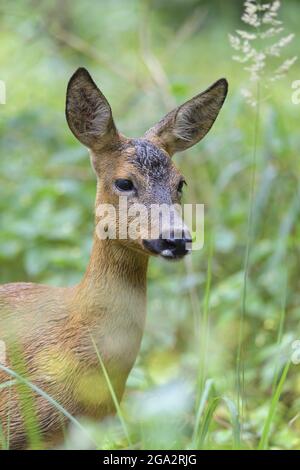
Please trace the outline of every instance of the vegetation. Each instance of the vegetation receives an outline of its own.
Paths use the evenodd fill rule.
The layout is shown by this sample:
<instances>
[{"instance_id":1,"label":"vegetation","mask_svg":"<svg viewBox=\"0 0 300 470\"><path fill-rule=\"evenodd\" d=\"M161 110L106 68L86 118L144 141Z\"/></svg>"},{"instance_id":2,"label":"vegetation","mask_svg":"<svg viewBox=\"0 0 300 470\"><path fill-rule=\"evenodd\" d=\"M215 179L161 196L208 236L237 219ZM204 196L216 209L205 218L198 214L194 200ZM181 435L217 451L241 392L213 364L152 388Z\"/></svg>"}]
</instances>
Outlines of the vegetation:
<instances>
[{"instance_id":1,"label":"vegetation","mask_svg":"<svg viewBox=\"0 0 300 470\"><path fill-rule=\"evenodd\" d=\"M270 81L266 90L264 74L260 79L259 111L247 103L240 90L249 84L249 74L240 63L232 60L233 51L227 36L247 27L241 23L242 2L232 1L171 0L59 1L16 0L0 3L1 78L7 86L7 103L0 106L0 282L30 281L70 286L80 279L87 264L92 241L95 180L85 148L79 145L68 129L63 112L67 80L78 66L87 67L111 103L119 130L130 136L139 136L177 103L181 103L223 76L229 80L230 92L214 128L198 146L174 158L188 181L184 201L205 203L205 243L202 251L194 252L184 263L170 264L158 259L152 259L149 273L148 318L141 352L129 379L125 397L115 416L104 423L91 423L78 417L73 418L63 446L67 448L111 448L180 449L201 448L300 449L300 386L298 366L291 362L293 342L300 339L300 222L299 106L292 102L292 82L300 78L300 62L296 61L280 80ZM300 8L299 1L283 2L279 15L287 34L297 31ZM280 51L281 62L296 55L299 42L297 37ZM271 58L265 69L268 76L275 70L275 58Z\"/></svg>"}]
</instances>

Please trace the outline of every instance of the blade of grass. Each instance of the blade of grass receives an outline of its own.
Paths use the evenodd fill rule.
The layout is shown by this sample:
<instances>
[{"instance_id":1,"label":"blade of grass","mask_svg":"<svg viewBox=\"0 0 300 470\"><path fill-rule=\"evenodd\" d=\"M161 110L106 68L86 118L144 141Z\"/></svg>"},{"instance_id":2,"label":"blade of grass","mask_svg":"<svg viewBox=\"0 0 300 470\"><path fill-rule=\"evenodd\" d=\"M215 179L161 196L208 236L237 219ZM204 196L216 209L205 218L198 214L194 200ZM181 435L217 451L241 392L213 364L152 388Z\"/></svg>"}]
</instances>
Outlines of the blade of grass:
<instances>
[{"instance_id":1,"label":"blade of grass","mask_svg":"<svg viewBox=\"0 0 300 470\"><path fill-rule=\"evenodd\" d=\"M276 343L278 352L275 363L274 370L274 374L272 386L272 398L267 419L266 420L259 445L259 449L266 449L268 444L268 439L271 425L275 410L276 405L280 397L281 390L279 390L280 393L276 402L276 392L278 395L278 388L280 385L282 377L285 380L288 370L290 363L286 363L286 368L284 369L280 380L279 381L280 370L280 366L279 362L280 356L280 347L283 335L284 324L286 309L287 288L288 284L288 273L286 269L284 269L282 274L283 278L282 282L283 288L282 305L281 305L277 339ZM284 386L284 380L281 385ZM274 398L275 402L272 402Z\"/></svg>"},{"instance_id":2,"label":"blade of grass","mask_svg":"<svg viewBox=\"0 0 300 470\"><path fill-rule=\"evenodd\" d=\"M288 361L285 366L281 375L281 377L276 388L273 393L269 410L263 429L261 438L258 446L258 450L263 450L267 449L270 432L273 419L275 415L277 405L280 399L283 388L289 369L291 363Z\"/></svg>"},{"instance_id":3,"label":"blade of grass","mask_svg":"<svg viewBox=\"0 0 300 470\"><path fill-rule=\"evenodd\" d=\"M51 404L69 420L79 429L86 435L95 446L99 446L98 445L83 426L81 425L79 421L75 418L61 405L54 399L40 388L23 377L16 372L5 366L0 363L0 369L4 372L25 385L48 401Z\"/></svg>"},{"instance_id":4,"label":"blade of grass","mask_svg":"<svg viewBox=\"0 0 300 470\"><path fill-rule=\"evenodd\" d=\"M240 449L240 427L239 416L238 411L236 405L233 401L226 397L223 397L223 401L224 401L230 413L231 419L233 438L233 450Z\"/></svg>"},{"instance_id":5,"label":"blade of grass","mask_svg":"<svg viewBox=\"0 0 300 470\"><path fill-rule=\"evenodd\" d=\"M200 398L200 400L196 415L194 429L192 441L193 441L193 445L196 446L197 438L198 440L197 436L199 436L199 432L200 428L201 420L205 407L205 405L211 392L213 384L213 380L212 379L208 379L205 383L204 389Z\"/></svg>"},{"instance_id":6,"label":"blade of grass","mask_svg":"<svg viewBox=\"0 0 300 470\"><path fill-rule=\"evenodd\" d=\"M278 382L280 370L280 366L279 362L281 350L280 348L283 335L285 317L286 309L287 289L288 283L288 274L287 269L283 269L283 275L282 273L283 278L282 282L283 288L283 294L280 312L278 331L276 344L278 353L276 359L274 369L274 374L272 386L272 397L274 393L276 385Z\"/></svg>"},{"instance_id":7,"label":"blade of grass","mask_svg":"<svg viewBox=\"0 0 300 470\"><path fill-rule=\"evenodd\" d=\"M209 248L207 266L207 274L203 307L203 312L201 317L200 330L200 356L199 361L198 384L200 394L202 394L204 386L205 381L206 369L206 364L207 348L209 336L209 309L211 285L212 273L212 262L214 246L214 238L212 233L209 242Z\"/></svg>"},{"instance_id":8,"label":"blade of grass","mask_svg":"<svg viewBox=\"0 0 300 470\"><path fill-rule=\"evenodd\" d=\"M107 371L96 344L92 335L90 334L91 335L91 339L98 359L109 390L119 419L125 435L129 446L132 447L132 444L127 426L121 410L119 402L110 379Z\"/></svg>"},{"instance_id":9,"label":"blade of grass","mask_svg":"<svg viewBox=\"0 0 300 470\"><path fill-rule=\"evenodd\" d=\"M220 401L220 397L213 397L209 402L207 406L199 432L199 437L197 441L197 449L202 449L204 445L214 413Z\"/></svg>"},{"instance_id":10,"label":"blade of grass","mask_svg":"<svg viewBox=\"0 0 300 470\"><path fill-rule=\"evenodd\" d=\"M9 406L9 408L7 416L7 449L9 449L10 445L10 439L11 421L11 406ZM17 381L12 379L10 379L9 384L9 402L11 405L12 390L12 386L15 384L17 384Z\"/></svg>"},{"instance_id":11,"label":"blade of grass","mask_svg":"<svg viewBox=\"0 0 300 470\"><path fill-rule=\"evenodd\" d=\"M18 404L23 423L23 425L29 449L42 449L43 447L41 432L38 419L35 400L32 393L32 389L28 388L25 382L18 380L15 387L18 397ZM19 345L16 343L11 345L10 358L13 370L25 379L28 374L27 365ZM11 407L9 405L8 419L8 423L10 427ZM8 402L11 405L11 388L9 389L10 395ZM8 429L8 434L11 432ZM9 439L7 435L7 440Z\"/></svg>"}]
</instances>

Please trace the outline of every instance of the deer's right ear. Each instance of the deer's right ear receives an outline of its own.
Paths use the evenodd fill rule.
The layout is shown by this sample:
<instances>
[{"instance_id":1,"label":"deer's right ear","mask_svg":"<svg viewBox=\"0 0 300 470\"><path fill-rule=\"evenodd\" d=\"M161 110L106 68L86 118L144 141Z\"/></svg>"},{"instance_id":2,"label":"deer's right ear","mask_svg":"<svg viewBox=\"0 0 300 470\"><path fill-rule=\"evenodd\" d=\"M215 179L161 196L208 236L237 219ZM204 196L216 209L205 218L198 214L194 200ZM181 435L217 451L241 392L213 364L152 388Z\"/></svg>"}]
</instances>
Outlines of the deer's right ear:
<instances>
[{"instance_id":1,"label":"deer's right ear","mask_svg":"<svg viewBox=\"0 0 300 470\"><path fill-rule=\"evenodd\" d=\"M96 150L106 145L117 136L117 131L114 123L110 106L107 100L95 84L87 70L83 68L79 68L73 75L70 80L67 88L66 105L66 119L71 130L77 139L84 145L91 149Z\"/></svg>"}]
</instances>

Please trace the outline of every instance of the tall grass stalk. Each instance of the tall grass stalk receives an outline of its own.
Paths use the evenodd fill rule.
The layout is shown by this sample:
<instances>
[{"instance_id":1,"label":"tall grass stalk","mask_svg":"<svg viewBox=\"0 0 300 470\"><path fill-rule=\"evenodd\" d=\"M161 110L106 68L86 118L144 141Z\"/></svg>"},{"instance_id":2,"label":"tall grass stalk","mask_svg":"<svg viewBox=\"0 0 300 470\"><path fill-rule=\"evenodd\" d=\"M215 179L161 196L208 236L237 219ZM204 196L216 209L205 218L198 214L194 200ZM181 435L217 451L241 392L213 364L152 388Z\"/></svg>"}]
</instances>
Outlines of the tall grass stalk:
<instances>
[{"instance_id":1,"label":"tall grass stalk","mask_svg":"<svg viewBox=\"0 0 300 470\"><path fill-rule=\"evenodd\" d=\"M216 409L220 401L220 397L213 397L208 401L199 430L197 441L197 449L201 449L204 447L205 443L213 416Z\"/></svg>"},{"instance_id":2,"label":"tall grass stalk","mask_svg":"<svg viewBox=\"0 0 300 470\"><path fill-rule=\"evenodd\" d=\"M280 399L282 392L291 363L288 361L284 368L277 386L273 394L269 410L263 429L261 438L258 446L258 450L264 450L268 448L268 442L272 424L275 414L277 405Z\"/></svg>"},{"instance_id":3,"label":"tall grass stalk","mask_svg":"<svg viewBox=\"0 0 300 470\"><path fill-rule=\"evenodd\" d=\"M259 444L258 449L263 450L267 449L272 422L275 416L276 407L281 395L282 391L287 375L290 366L290 362L287 362L280 377L280 366L279 362L280 354L280 348L283 334L286 306L287 286L287 282L288 276L286 271L284 271L283 294L282 307L281 305L277 339L276 343L278 352L277 354L277 358L274 369L274 374L272 386L272 396L267 417L264 425L261 438Z\"/></svg>"},{"instance_id":4,"label":"tall grass stalk","mask_svg":"<svg viewBox=\"0 0 300 470\"><path fill-rule=\"evenodd\" d=\"M100 354L99 350L92 335L90 335L91 337L92 342L100 364L102 372L106 381L107 385L113 401L116 411L125 435L129 446L132 447L132 443L131 441L129 432L123 415L121 408L112 383L103 361Z\"/></svg>"},{"instance_id":5,"label":"tall grass stalk","mask_svg":"<svg viewBox=\"0 0 300 470\"><path fill-rule=\"evenodd\" d=\"M199 440L200 429L201 421L205 407L206 404L212 389L213 384L213 380L212 379L208 379L205 383L203 391L199 401L199 404L196 413L193 436L192 440L193 444L193 448L197 448L197 443Z\"/></svg>"},{"instance_id":6,"label":"tall grass stalk","mask_svg":"<svg viewBox=\"0 0 300 470\"><path fill-rule=\"evenodd\" d=\"M252 31L236 30L237 36L229 35L230 43L235 50L239 51L239 55L234 55L233 59L243 64L245 69L250 75L250 82L256 84L256 96L253 95L251 90L244 90L244 95L248 103L255 107L255 113L251 177L247 226L247 237L244 262L244 274L241 312L239 329L236 368L237 392L237 405L239 416L239 421L242 426L244 417L245 397L244 362L243 351L244 322L247 308L247 294L250 265L250 255L253 239L254 205L258 138L260 123L261 87L267 88L276 80L282 79L298 57L286 60L274 69L274 65L270 75L266 66L268 61L274 62L274 57L280 58L282 49L293 40L293 34L282 37L282 22L277 18L280 7L280 1L271 1L263 3L259 0L245 0L242 20Z\"/></svg>"},{"instance_id":7,"label":"tall grass stalk","mask_svg":"<svg viewBox=\"0 0 300 470\"><path fill-rule=\"evenodd\" d=\"M199 363L198 382L198 386L199 394L203 393L206 378L207 360L207 348L209 340L209 316L210 294L211 290L212 270L212 262L214 247L214 237L212 233L210 236L208 252L207 271L205 290L201 319L199 327L200 327L199 342Z\"/></svg>"},{"instance_id":8,"label":"tall grass stalk","mask_svg":"<svg viewBox=\"0 0 300 470\"><path fill-rule=\"evenodd\" d=\"M277 359L275 363L274 370L274 374L272 388L272 397L274 393L276 385L278 382L280 370L280 366L279 362L281 350L280 350L283 334L285 317L286 307L287 287L287 283L288 275L286 270L284 270L283 294L282 304L280 310L279 324L278 328L277 339L276 344L278 353L277 354Z\"/></svg>"},{"instance_id":9,"label":"tall grass stalk","mask_svg":"<svg viewBox=\"0 0 300 470\"><path fill-rule=\"evenodd\" d=\"M247 227L246 244L244 262L243 291L242 292L242 303L238 336L238 342L236 366L237 407L239 429L237 446L240 447L242 438L241 434L243 425L244 415L245 384L244 357L243 349L244 323L247 306L247 293L250 262L250 253L252 244L254 212L254 205L256 174L258 137L260 120L260 75L257 71L256 65L260 62L254 57L254 65L251 78L255 77L256 83L255 116L254 123L253 146L251 171L250 180L250 190L248 207ZM258 21L256 28L258 33L258 37L260 38L260 22ZM255 5L260 6L260 1L257 1ZM247 10L247 0L244 4Z\"/></svg>"},{"instance_id":10,"label":"tall grass stalk","mask_svg":"<svg viewBox=\"0 0 300 470\"><path fill-rule=\"evenodd\" d=\"M227 407L229 411L231 419L232 430L233 444L233 450L237 450L240 449L240 427L239 416L238 411L236 405L233 401L226 397L223 397L223 400Z\"/></svg>"},{"instance_id":11,"label":"tall grass stalk","mask_svg":"<svg viewBox=\"0 0 300 470\"><path fill-rule=\"evenodd\" d=\"M246 245L244 261L243 292L242 290L242 305L240 319L238 338L238 344L236 366L237 394L237 402L238 420L241 426L243 426L244 412L245 383L244 374L244 357L243 348L244 322L247 309L247 293L250 264L250 255L253 239L254 202L257 162L257 150L259 133L260 117L260 83L258 79L257 83L256 98L256 106L254 126L253 144L252 163L250 182L249 207L248 211L247 226ZM241 431L240 429L238 446L240 446L241 440Z\"/></svg>"},{"instance_id":12,"label":"tall grass stalk","mask_svg":"<svg viewBox=\"0 0 300 470\"><path fill-rule=\"evenodd\" d=\"M199 433L201 433L202 425L204 419L203 415L206 403L210 394L213 382L211 379L206 380L206 371L207 367L206 363L207 355L207 348L209 337L209 305L211 285L211 280L212 276L211 267L213 255L214 241L213 235L211 235L209 242L207 268L207 274L203 307L200 311L200 321L196 333L196 346L199 351L199 363L196 386L196 400L195 402L196 414L193 437L193 445L198 448L198 443L202 440L199 437Z\"/></svg>"}]
</instances>

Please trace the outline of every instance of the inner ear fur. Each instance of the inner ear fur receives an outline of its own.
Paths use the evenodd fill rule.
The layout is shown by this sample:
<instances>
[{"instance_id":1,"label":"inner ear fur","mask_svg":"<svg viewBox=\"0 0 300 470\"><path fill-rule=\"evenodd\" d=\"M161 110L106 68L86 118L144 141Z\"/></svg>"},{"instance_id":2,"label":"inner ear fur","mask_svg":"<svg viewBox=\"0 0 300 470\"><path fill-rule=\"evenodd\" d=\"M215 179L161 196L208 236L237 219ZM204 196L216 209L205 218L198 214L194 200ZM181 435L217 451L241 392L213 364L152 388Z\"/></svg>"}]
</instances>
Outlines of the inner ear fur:
<instances>
[{"instance_id":1,"label":"inner ear fur","mask_svg":"<svg viewBox=\"0 0 300 470\"><path fill-rule=\"evenodd\" d=\"M94 82L87 70L83 68L79 68L73 75L68 83L66 101L66 119L71 130L77 139L84 145L93 150L99 149L107 144L117 138L118 133L112 115L111 108L106 98Z\"/></svg>"},{"instance_id":2,"label":"inner ear fur","mask_svg":"<svg viewBox=\"0 0 300 470\"><path fill-rule=\"evenodd\" d=\"M209 131L217 117L226 97L228 89L228 82L223 78L216 82L203 92L194 97L182 105L176 108L169 113L160 121L155 126L148 130L144 136L146 139L151 140L162 147L171 155L178 151L185 150L199 142Z\"/></svg>"}]
</instances>

